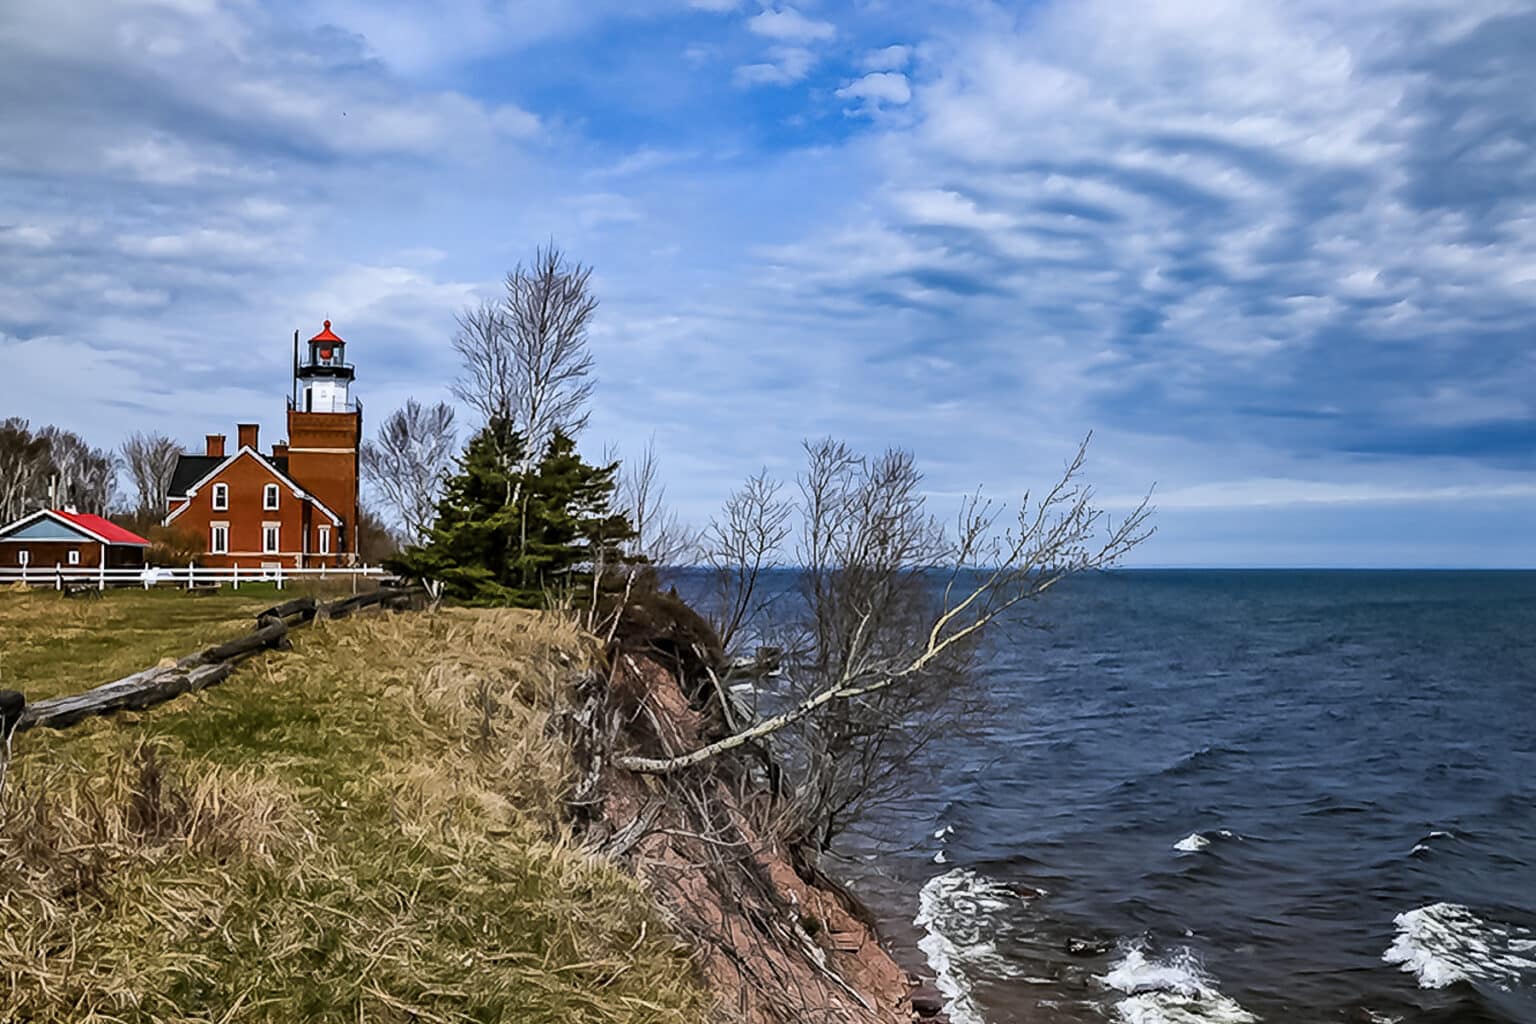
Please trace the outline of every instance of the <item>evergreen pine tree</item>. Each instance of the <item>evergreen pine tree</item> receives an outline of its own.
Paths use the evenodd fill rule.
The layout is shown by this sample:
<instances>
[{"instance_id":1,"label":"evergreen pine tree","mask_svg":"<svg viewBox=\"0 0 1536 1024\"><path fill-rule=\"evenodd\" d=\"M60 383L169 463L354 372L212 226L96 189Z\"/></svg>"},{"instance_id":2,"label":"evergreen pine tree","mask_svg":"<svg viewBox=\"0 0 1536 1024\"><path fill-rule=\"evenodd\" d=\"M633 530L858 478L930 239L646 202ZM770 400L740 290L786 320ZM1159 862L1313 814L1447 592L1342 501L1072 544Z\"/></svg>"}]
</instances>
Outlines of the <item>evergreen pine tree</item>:
<instances>
[{"instance_id":1,"label":"evergreen pine tree","mask_svg":"<svg viewBox=\"0 0 1536 1024\"><path fill-rule=\"evenodd\" d=\"M525 442L507 420L497 418L472 437L446 484L435 521L424 544L408 548L386 566L407 577L442 581L448 596L479 604L541 605L552 591L590 594L594 567L613 566L623 560L621 546L635 535L626 517L610 510L618 463L596 467L582 460L572 439L557 431L537 463L524 470Z\"/></svg>"}]
</instances>

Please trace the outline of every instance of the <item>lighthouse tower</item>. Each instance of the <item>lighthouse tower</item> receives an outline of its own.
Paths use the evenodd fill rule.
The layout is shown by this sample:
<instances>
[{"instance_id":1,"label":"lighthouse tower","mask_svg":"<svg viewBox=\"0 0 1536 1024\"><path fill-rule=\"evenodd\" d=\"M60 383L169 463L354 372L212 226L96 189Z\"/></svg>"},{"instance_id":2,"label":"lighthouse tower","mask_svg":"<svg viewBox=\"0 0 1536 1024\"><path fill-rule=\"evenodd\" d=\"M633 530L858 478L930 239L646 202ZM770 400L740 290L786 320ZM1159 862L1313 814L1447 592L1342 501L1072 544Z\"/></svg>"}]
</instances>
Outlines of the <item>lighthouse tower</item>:
<instances>
[{"instance_id":1,"label":"lighthouse tower","mask_svg":"<svg viewBox=\"0 0 1536 1024\"><path fill-rule=\"evenodd\" d=\"M343 562L356 560L356 528L359 500L359 451L362 439L362 404L350 395L356 370L345 358L345 341L333 332L327 319L321 331L307 342L302 360L295 352L295 394L289 399L287 415L288 443L288 472L343 521L335 552Z\"/></svg>"},{"instance_id":2,"label":"lighthouse tower","mask_svg":"<svg viewBox=\"0 0 1536 1024\"><path fill-rule=\"evenodd\" d=\"M356 371L345 359L345 342L331 330L331 320L325 320L322 331L307 342L307 358L296 367L296 377L300 390L300 406L304 412L330 413L349 412L350 388Z\"/></svg>"}]
</instances>

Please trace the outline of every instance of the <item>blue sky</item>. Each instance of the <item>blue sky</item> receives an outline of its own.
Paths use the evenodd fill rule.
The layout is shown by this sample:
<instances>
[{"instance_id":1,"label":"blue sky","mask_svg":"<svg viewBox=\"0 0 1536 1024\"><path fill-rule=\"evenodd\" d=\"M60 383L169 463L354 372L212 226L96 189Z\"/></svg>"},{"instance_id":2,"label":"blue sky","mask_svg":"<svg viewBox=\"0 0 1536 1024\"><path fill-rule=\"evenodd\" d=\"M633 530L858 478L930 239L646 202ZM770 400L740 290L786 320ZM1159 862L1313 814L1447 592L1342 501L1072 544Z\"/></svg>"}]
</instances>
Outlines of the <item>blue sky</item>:
<instances>
[{"instance_id":1,"label":"blue sky","mask_svg":"<svg viewBox=\"0 0 1536 1024\"><path fill-rule=\"evenodd\" d=\"M586 447L636 451L653 433L674 504L698 522L752 470L794 473L800 439L830 433L869 449L900 443L918 452L937 505L979 484L1002 497L1048 481L1083 433L1096 432L1089 468L1106 503L1120 506L1156 482L1160 534L1137 555L1138 564L1536 566L1536 38L1536 8L1516 2L1186 0L765 5L754 0L327 2L13 0L0 14L0 413L73 427L100 445L145 428L191 440L249 418L277 436L291 334L332 318L359 367L359 390L374 420L407 397L447 397L454 313L550 236L594 268L603 310L592 341L600 380Z\"/></svg>"}]
</instances>

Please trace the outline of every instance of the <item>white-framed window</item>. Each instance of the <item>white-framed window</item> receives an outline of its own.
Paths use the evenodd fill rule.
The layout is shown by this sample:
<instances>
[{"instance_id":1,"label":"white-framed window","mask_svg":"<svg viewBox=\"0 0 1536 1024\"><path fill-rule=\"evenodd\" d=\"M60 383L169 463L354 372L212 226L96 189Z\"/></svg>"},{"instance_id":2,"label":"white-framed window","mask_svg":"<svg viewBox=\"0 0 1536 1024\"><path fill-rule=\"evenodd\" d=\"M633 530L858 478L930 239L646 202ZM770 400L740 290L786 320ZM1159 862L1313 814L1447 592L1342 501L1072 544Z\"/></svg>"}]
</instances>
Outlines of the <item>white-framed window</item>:
<instances>
[{"instance_id":1,"label":"white-framed window","mask_svg":"<svg viewBox=\"0 0 1536 1024\"><path fill-rule=\"evenodd\" d=\"M280 534L279 523L264 523L262 533L263 542L262 553L276 553L280 551Z\"/></svg>"},{"instance_id":2,"label":"white-framed window","mask_svg":"<svg viewBox=\"0 0 1536 1024\"><path fill-rule=\"evenodd\" d=\"M318 553L322 555L327 555L331 553L331 527L327 526L320 526L318 529Z\"/></svg>"},{"instance_id":3,"label":"white-framed window","mask_svg":"<svg viewBox=\"0 0 1536 1024\"><path fill-rule=\"evenodd\" d=\"M18 564L24 567L30 565L30 552L26 549L22 549L18 551Z\"/></svg>"},{"instance_id":4,"label":"white-framed window","mask_svg":"<svg viewBox=\"0 0 1536 1024\"><path fill-rule=\"evenodd\" d=\"M229 528L227 523L211 523L209 553L220 554L227 553L229 549Z\"/></svg>"},{"instance_id":5,"label":"white-framed window","mask_svg":"<svg viewBox=\"0 0 1536 1024\"><path fill-rule=\"evenodd\" d=\"M79 549L71 549L67 554L67 560L69 565L76 566L80 564L81 556Z\"/></svg>"},{"instance_id":6,"label":"white-framed window","mask_svg":"<svg viewBox=\"0 0 1536 1024\"><path fill-rule=\"evenodd\" d=\"M263 497L263 510L277 510L279 507L279 485L270 483L264 486Z\"/></svg>"},{"instance_id":7,"label":"white-framed window","mask_svg":"<svg viewBox=\"0 0 1536 1024\"><path fill-rule=\"evenodd\" d=\"M219 511L227 510L229 506L229 489L227 484L218 483L213 485L212 494L212 506L214 510Z\"/></svg>"}]
</instances>

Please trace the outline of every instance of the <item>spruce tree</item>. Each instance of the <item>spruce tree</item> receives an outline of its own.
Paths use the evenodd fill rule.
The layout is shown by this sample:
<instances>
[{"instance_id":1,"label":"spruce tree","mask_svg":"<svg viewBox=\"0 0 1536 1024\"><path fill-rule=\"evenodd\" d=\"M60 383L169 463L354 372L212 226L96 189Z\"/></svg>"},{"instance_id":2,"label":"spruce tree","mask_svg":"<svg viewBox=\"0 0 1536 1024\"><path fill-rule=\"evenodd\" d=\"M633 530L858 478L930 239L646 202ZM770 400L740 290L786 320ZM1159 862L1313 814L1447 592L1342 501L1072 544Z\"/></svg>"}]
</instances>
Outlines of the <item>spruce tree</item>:
<instances>
[{"instance_id":1,"label":"spruce tree","mask_svg":"<svg viewBox=\"0 0 1536 1024\"><path fill-rule=\"evenodd\" d=\"M448 596L472 603L531 607L543 604L550 593L591 594L594 567L613 565L622 560L622 545L635 535L626 517L610 508L619 463L596 467L583 461L569 436L557 431L537 462L525 468L526 443L506 419L496 418L472 438L458 461L458 472L448 477L436 519L423 544L408 548L386 566L407 577L442 581Z\"/></svg>"}]
</instances>

